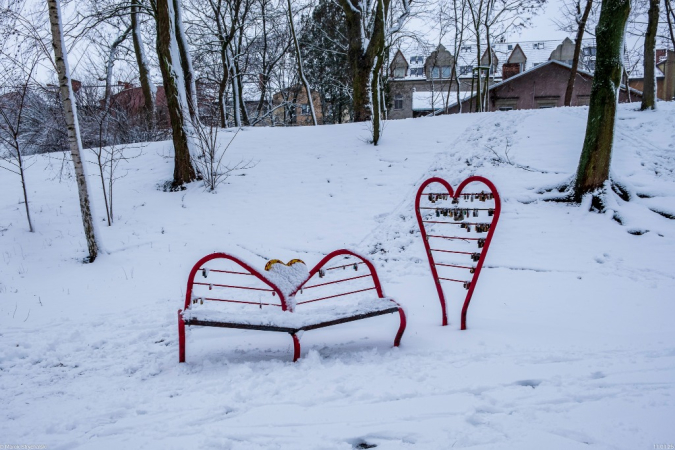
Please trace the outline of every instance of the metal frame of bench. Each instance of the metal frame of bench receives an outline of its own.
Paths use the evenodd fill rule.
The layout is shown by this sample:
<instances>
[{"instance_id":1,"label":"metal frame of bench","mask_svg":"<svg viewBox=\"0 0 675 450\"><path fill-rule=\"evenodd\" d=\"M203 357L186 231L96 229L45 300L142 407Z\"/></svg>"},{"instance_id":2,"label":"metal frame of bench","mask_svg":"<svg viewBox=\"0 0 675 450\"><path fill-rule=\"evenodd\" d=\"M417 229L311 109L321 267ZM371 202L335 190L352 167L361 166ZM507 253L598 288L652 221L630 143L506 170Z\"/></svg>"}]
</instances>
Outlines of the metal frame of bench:
<instances>
[{"instance_id":1,"label":"metal frame of bench","mask_svg":"<svg viewBox=\"0 0 675 450\"><path fill-rule=\"evenodd\" d=\"M193 266L188 279L184 309L178 310L179 358L179 362L185 362L185 326L202 326L280 332L289 333L293 339L294 351L294 362L299 359L301 351L300 343L297 333L397 312L400 317L400 325L394 341L394 346L398 347L406 327L406 316L400 305L393 300L391 308L364 313L323 322L319 322L297 327L290 327L204 320L183 318L183 311L189 309L193 298L192 294L196 276L200 270L204 270L203 264L216 259L228 259L239 266L247 272L225 272L243 275L252 275L269 287L271 292L279 296L279 305L264 303L267 307L272 305L281 307L282 311L289 311L287 300L282 291L272 282L255 269L234 256L224 253L213 253L202 258ZM340 266L324 269L325 265L334 258L342 255L355 257L362 261L357 264L365 264L371 274L355 278L372 277L374 287L356 291L343 293L322 298L298 302L298 306L304 303L320 301L370 290L375 290L379 299L384 297L380 281L375 268L369 260L349 250L343 249L332 252L323 258L309 273L308 277L289 296L295 296L301 289L339 283L355 279L349 278L309 286L305 286L308 281L323 270L331 270L353 265ZM248 304L257 306L261 303L235 300L211 299L218 301ZM258 288L250 288L238 286L227 287L262 290ZM256 313L253 309L251 315Z\"/></svg>"}]
</instances>

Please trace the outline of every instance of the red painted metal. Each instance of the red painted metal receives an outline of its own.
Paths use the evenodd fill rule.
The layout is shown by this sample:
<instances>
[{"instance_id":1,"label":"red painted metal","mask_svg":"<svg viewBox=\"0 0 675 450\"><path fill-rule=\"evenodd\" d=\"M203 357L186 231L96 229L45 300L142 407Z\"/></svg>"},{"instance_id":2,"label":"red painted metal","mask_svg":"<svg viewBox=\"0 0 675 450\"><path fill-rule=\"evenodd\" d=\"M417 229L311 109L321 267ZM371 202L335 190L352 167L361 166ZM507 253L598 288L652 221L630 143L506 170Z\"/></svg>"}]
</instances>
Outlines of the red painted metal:
<instances>
[{"instance_id":1,"label":"red painted metal","mask_svg":"<svg viewBox=\"0 0 675 450\"><path fill-rule=\"evenodd\" d=\"M217 259L224 259L229 260L237 264L271 288L271 291L276 293L279 297L280 303L283 311L287 311L287 305L286 300L283 294L276 285L272 283L263 276L256 270L244 262L233 256L225 253L218 252L206 256L199 260L193 267L189 275L184 309L188 309L192 298L192 293L193 285L196 284L195 277L198 271L203 270L203 264L209 261Z\"/></svg>"},{"instance_id":2,"label":"red painted metal","mask_svg":"<svg viewBox=\"0 0 675 450\"><path fill-rule=\"evenodd\" d=\"M420 204L422 198L431 194L447 195L453 199L457 199L464 195L480 195L481 193L474 192L470 193L462 193L463 189L471 182L481 182L489 188L495 204L495 208L473 208L469 206L459 209L473 209L487 210L494 209L483 248L477 249L480 256L473 273L461 312L461 329L466 330L466 318L469 305L497 224L501 210L501 201L496 188L490 180L480 176L471 176L460 183L455 192L449 183L442 178L434 177L424 181L418 190L415 202L415 209L416 215L428 258L430 267L441 305L442 313L442 326L448 325L446 301L436 266L445 266L471 269L472 267L436 263L433 256L432 251L436 251L448 253L473 254L469 252L458 252L436 249L431 249L428 238L434 235L427 235L424 223L439 224L452 224L459 225L463 223L473 225L482 224L479 222L450 222L423 220ZM424 192L424 189L432 183L437 183L443 186L447 192ZM451 205L449 209L456 207ZM461 281L459 280L447 280L452 281Z\"/></svg>"},{"instance_id":3,"label":"red painted metal","mask_svg":"<svg viewBox=\"0 0 675 450\"><path fill-rule=\"evenodd\" d=\"M223 253L214 253L199 260L191 270L188 280L185 303L185 310L191 306L193 286L210 286L271 292L279 295L280 304L266 303L220 298L199 297L204 300L271 306L280 306L285 312L287 308L286 298L277 286L251 267L234 256ZM370 261L353 252L344 249L332 252L321 260L309 273L308 277L303 282L290 296L294 296L299 290L328 285L362 278L371 277L373 281L373 287L333 295L296 303L299 305L353 294L375 289L379 298L384 298L382 288L375 268ZM237 264L248 272L242 272L214 269L207 269L212 272L254 276L271 288L268 289L200 282L195 279L200 271L204 270L203 264L216 259L227 259ZM301 350L299 338L295 333L301 330L317 328L393 312L398 310L400 317L400 326L393 344L398 347L406 326L406 318L403 310L398 303L392 300L392 306L391 310L379 310L360 315L322 323L312 324L299 329L257 326L248 328L275 331L285 331L291 333L294 349L294 362L300 357ZM304 287L329 261L340 256L351 256L359 259L359 262L341 265L325 269L332 270L360 265L365 265L371 273ZM179 328L179 362L185 362L185 321L182 315L182 309L178 311ZM196 321L195 325L228 327L233 328L244 327L235 323L209 323Z\"/></svg>"},{"instance_id":4,"label":"red painted metal","mask_svg":"<svg viewBox=\"0 0 675 450\"><path fill-rule=\"evenodd\" d=\"M302 289L304 290L312 288L334 284L352 280L369 277L371 275L369 274L365 274L367 275L362 275L360 276L343 279L329 282L317 284L310 286L304 286Z\"/></svg>"},{"instance_id":5,"label":"red painted metal","mask_svg":"<svg viewBox=\"0 0 675 450\"><path fill-rule=\"evenodd\" d=\"M182 310L178 309L178 323L179 345L179 362L181 363L185 362L185 324L184 320L182 316Z\"/></svg>"},{"instance_id":6,"label":"red painted metal","mask_svg":"<svg viewBox=\"0 0 675 450\"><path fill-rule=\"evenodd\" d=\"M372 288L367 288L354 291L347 292L319 298L300 302L297 303L297 305L319 301L353 294L357 293L372 290L377 288L374 287L370 287Z\"/></svg>"},{"instance_id":7,"label":"red painted metal","mask_svg":"<svg viewBox=\"0 0 675 450\"><path fill-rule=\"evenodd\" d=\"M291 336L293 340L294 350L294 355L293 362L296 362L300 357L301 353L301 349L300 342L298 336L294 333L292 333Z\"/></svg>"}]
</instances>

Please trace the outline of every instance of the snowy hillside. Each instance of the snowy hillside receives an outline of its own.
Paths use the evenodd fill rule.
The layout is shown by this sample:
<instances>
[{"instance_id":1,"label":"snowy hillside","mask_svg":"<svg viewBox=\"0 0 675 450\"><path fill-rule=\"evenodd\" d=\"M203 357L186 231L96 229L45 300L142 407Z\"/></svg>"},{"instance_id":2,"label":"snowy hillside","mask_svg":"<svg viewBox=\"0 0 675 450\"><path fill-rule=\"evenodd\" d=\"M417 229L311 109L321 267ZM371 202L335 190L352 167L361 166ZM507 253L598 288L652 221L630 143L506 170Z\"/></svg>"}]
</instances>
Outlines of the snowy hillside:
<instances>
[{"instance_id":1,"label":"snowy hillside","mask_svg":"<svg viewBox=\"0 0 675 450\"><path fill-rule=\"evenodd\" d=\"M544 201L545 190L569 179L577 167L586 121L586 107L476 114L388 122L379 147L367 145L368 129L362 124L298 128L243 129L230 146L229 161L252 160L257 164L209 194L196 182L180 193L164 193L156 187L171 178L173 168L170 142L149 144L122 169L115 193L115 224L105 227L99 181L91 166L89 179L106 252L90 265L80 264L86 253L74 178L61 175L61 155L40 156L27 173L35 234L28 233L19 178L2 172L0 185L0 444L46 445L48 449L450 449L651 449L660 444L675 444L675 296L675 104L660 104L658 112L635 112L635 105L620 105L612 174L634 197L627 203L616 197L615 213L595 214L584 208ZM286 334L224 329L189 328L187 363L178 365L176 312L182 305L189 270L200 257L215 250L235 253L262 270L267 260L301 258L311 267L328 252L345 247L370 256L377 267L386 293L405 307L409 323L400 348L390 347L399 323L390 315L305 333L302 359L292 364L292 341ZM473 173L493 180L502 196L502 215L469 311L467 331L458 330L462 298L448 298L449 326L441 327L440 307L413 211L416 188L429 176L442 176L454 186Z\"/></svg>"}]
</instances>

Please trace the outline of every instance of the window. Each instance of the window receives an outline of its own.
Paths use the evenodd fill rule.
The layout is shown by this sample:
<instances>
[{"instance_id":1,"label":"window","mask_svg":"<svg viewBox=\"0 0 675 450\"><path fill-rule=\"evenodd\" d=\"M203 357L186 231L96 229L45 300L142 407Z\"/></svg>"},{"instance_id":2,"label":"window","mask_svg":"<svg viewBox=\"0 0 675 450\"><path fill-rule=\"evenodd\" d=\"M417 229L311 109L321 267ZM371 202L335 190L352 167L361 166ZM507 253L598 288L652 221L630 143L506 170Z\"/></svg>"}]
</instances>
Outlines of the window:
<instances>
[{"instance_id":1,"label":"window","mask_svg":"<svg viewBox=\"0 0 675 450\"><path fill-rule=\"evenodd\" d=\"M422 64L423 62L423 57L418 55L416 56L412 56L411 59L411 64Z\"/></svg>"},{"instance_id":2,"label":"window","mask_svg":"<svg viewBox=\"0 0 675 450\"><path fill-rule=\"evenodd\" d=\"M512 106L501 106L500 108L499 106L499 111L510 111L514 109Z\"/></svg>"},{"instance_id":3,"label":"window","mask_svg":"<svg viewBox=\"0 0 675 450\"><path fill-rule=\"evenodd\" d=\"M587 65L588 70L591 71L591 72L595 70L595 61L588 61L586 65Z\"/></svg>"},{"instance_id":4,"label":"window","mask_svg":"<svg viewBox=\"0 0 675 450\"><path fill-rule=\"evenodd\" d=\"M464 75L472 73L473 67L472 65L466 65L464 66L460 66L460 75Z\"/></svg>"},{"instance_id":5,"label":"window","mask_svg":"<svg viewBox=\"0 0 675 450\"><path fill-rule=\"evenodd\" d=\"M401 94L399 94L395 96L394 103L394 108L395 110L399 110L403 109L403 98Z\"/></svg>"},{"instance_id":6,"label":"window","mask_svg":"<svg viewBox=\"0 0 675 450\"><path fill-rule=\"evenodd\" d=\"M432 78L436 79L439 78L440 78L440 68L438 67L433 67L432 70Z\"/></svg>"},{"instance_id":7,"label":"window","mask_svg":"<svg viewBox=\"0 0 675 450\"><path fill-rule=\"evenodd\" d=\"M451 74L451 67L449 66L442 66L441 69L441 77L444 78L450 78Z\"/></svg>"},{"instance_id":8,"label":"window","mask_svg":"<svg viewBox=\"0 0 675 450\"><path fill-rule=\"evenodd\" d=\"M425 74L423 73L424 69L422 68L414 68L410 69L410 76L422 76Z\"/></svg>"},{"instance_id":9,"label":"window","mask_svg":"<svg viewBox=\"0 0 675 450\"><path fill-rule=\"evenodd\" d=\"M308 104L304 104L302 105L301 106L301 115L306 116L310 115L310 107Z\"/></svg>"},{"instance_id":10,"label":"window","mask_svg":"<svg viewBox=\"0 0 675 450\"><path fill-rule=\"evenodd\" d=\"M540 50L545 48L545 43L543 42L538 42L533 44L533 49L540 49Z\"/></svg>"},{"instance_id":11,"label":"window","mask_svg":"<svg viewBox=\"0 0 675 450\"><path fill-rule=\"evenodd\" d=\"M508 44L508 50L513 50L513 46L512 44Z\"/></svg>"},{"instance_id":12,"label":"window","mask_svg":"<svg viewBox=\"0 0 675 450\"><path fill-rule=\"evenodd\" d=\"M401 78L405 77L405 68L403 67L395 67L394 70L394 78Z\"/></svg>"},{"instance_id":13,"label":"window","mask_svg":"<svg viewBox=\"0 0 675 450\"><path fill-rule=\"evenodd\" d=\"M584 56L595 56L596 54L596 47L585 47L582 52Z\"/></svg>"},{"instance_id":14,"label":"window","mask_svg":"<svg viewBox=\"0 0 675 450\"><path fill-rule=\"evenodd\" d=\"M472 50L472 46L470 45L464 45L461 47L461 51L464 52L470 52Z\"/></svg>"}]
</instances>

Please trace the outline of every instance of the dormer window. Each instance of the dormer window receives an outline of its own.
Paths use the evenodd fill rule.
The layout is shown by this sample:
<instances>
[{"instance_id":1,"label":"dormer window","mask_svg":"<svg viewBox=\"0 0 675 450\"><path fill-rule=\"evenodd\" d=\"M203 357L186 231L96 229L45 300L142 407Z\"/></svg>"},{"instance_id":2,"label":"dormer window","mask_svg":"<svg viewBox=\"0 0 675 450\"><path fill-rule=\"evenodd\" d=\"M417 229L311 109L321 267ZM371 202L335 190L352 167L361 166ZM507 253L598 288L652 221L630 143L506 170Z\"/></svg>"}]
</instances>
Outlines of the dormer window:
<instances>
[{"instance_id":1,"label":"dormer window","mask_svg":"<svg viewBox=\"0 0 675 450\"><path fill-rule=\"evenodd\" d=\"M433 67L432 70L432 77L433 79L437 79L440 78L440 68L438 67Z\"/></svg>"},{"instance_id":2,"label":"dormer window","mask_svg":"<svg viewBox=\"0 0 675 450\"><path fill-rule=\"evenodd\" d=\"M464 52L468 52L472 51L472 46L470 45L464 45L461 47L461 51Z\"/></svg>"},{"instance_id":3,"label":"dormer window","mask_svg":"<svg viewBox=\"0 0 675 450\"><path fill-rule=\"evenodd\" d=\"M537 49L541 50L545 48L545 43L543 42L538 42L533 44L533 49Z\"/></svg>"},{"instance_id":4,"label":"dormer window","mask_svg":"<svg viewBox=\"0 0 675 450\"><path fill-rule=\"evenodd\" d=\"M508 44L507 48L509 49L507 50L513 50L513 46L512 44Z\"/></svg>"},{"instance_id":5,"label":"dormer window","mask_svg":"<svg viewBox=\"0 0 675 450\"><path fill-rule=\"evenodd\" d=\"M424 69L420 67L421 68L414 68L410 69L410 76L423 76L424 74Z\"/></svg>"},{"instance_id":6,"label":"dormer window","mask_svg":"<svg viewBox=\"0 0 675 450\"><path fill-rule=\"evenodd\" d=\"M419 56L412 56L410 62L411 60L411 64L422 64L423 62L423 57L418 55Z\"/></svg>"}]
</instances>

